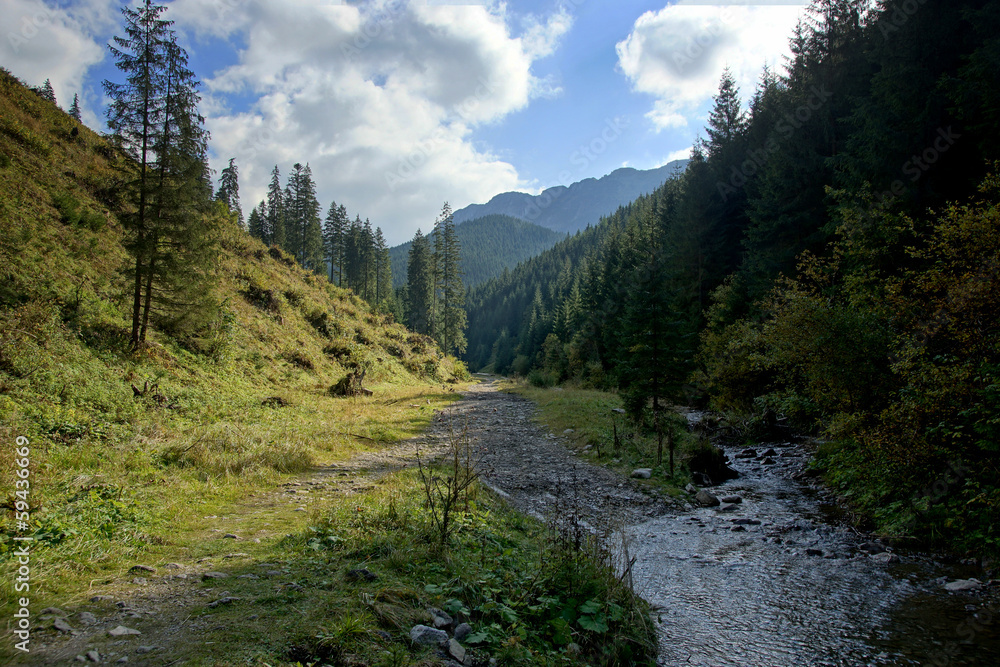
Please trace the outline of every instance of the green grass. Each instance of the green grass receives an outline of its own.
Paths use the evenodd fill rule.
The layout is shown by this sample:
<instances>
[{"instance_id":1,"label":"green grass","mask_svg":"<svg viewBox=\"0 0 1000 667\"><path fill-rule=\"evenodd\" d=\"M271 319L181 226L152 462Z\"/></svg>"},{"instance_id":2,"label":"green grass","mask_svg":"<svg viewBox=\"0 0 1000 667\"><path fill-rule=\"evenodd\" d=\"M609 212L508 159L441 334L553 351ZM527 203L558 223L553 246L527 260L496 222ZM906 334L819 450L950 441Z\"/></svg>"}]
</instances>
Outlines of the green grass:
<instances>
[{"instance_id":1,"label":"green grass","mask_svg":"<svg viewBox=\"0 0 1000 667\"><path fill-rule=\"evenodd\" d=\"M614 410L624 408L618 394L596 390L571 387L537 387L522 381L508 381L503 389L530 399L539 406L539 421L554 433L559 434L570 442L572 447L597 463L609 466L626 475L636 468L651 468L654 474L650 480L639 480L645 484L661 488L672 495L678 495L690 479L684 463L697 447L697 439L681 427L679 418L671 421L676 443L674 475L670 475L667 447L665 443L661 463L657 463L658 442L657 437ZM616 431L618 436L617 448L614 440ZM564 433L568 429L572 429L572 433Z\"/></svg>"}]
</instances>

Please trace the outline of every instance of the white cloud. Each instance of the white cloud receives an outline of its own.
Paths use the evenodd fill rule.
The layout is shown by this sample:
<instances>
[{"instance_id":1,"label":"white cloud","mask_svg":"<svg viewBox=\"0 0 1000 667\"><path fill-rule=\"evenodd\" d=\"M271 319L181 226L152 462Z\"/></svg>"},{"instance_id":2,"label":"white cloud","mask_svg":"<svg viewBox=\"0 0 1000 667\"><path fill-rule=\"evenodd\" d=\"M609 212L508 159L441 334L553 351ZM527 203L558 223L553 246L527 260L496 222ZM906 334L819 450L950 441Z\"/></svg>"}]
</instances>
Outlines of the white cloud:
<instances>
[{"instance_id":1,"label":"white cloud","mask_svg":"<svg viewBox=\"0 0 1000 667\"><path fill-rule=\"evenodd\" d=\"M472 145L471 132L478 126L498 121L552 88L531 73L532 62L552 52L571 22L561 11L545 19L529 18L520 36L513 33L505 5L437 5L399 0L380 0L343 5L313 0L287 0L281 3L246 0L242 6L239 62L206 81L205 110L218 166L235 157L241 173L242 202L247 211L263 197L272 167L277 163L286 177L293 162L310 163L324 210L334 200L382 227L392 244L408 240L419 224L426 232L446 199L456 208L524 185L513 167L484 147ZM170 14L180 28L200 23L200 31L229 36L230 29L207 24L214 0L176 0ZM225 105L233 92L254 100L248 108L230 112Z\"/></svg>"},{"instance_id":2,"label":"white cloud","mask_svg":"<svg viewBox=\"0 0 1000 667\"><path fill-rule=\"evenodd\" d=\"M78 2L65 8L38 0L4 0L0 5L0 23L4 28L0 35L0 63L30 85L39 86L48 78L52 84L61 107L68 109L75 94L84 94L84 77L89 68L103 60L107 52L105 46L95 40L94 35L110 29L116 19L117 3L113 0L90 0ZM88 111L84 119L96 126L98 118ZM97 100L91 100L91 106L96 106Z\"/></svg>"},{"instance_id":3,"label":"white cloud","mask_svg":"<svg viewBox=\"0 0 1000 667\"><path fill-rule=\"evenodd\" d=\"M720 75L726 66L731 68L745 100L751 95L764 63L773 68L780 67L788 50L788 39L805 8L804 4L746 5L712 6L695 1L668 6L658 12L648 11L637 19L629 36L616 45L621 70L631 82L634 90L656 96L653 108L647 115L657 129L686 126L691 115L707 100L717 93Z\"/></svg>"}]
</instances>

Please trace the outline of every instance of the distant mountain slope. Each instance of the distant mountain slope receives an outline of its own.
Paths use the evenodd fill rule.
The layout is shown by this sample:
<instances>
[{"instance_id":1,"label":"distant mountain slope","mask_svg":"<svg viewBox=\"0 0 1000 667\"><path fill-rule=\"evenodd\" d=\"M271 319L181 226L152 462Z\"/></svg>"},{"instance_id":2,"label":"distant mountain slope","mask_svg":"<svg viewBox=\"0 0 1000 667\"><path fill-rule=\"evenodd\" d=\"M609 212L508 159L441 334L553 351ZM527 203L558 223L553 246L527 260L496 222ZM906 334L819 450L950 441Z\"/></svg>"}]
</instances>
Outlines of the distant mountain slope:
<instances>
[{"instance_id":1,"label":"distant mountain slope","mask_svg":"<svg viewBox=\"0 0 1000 667\"><path fill-rule=\"evenodd\" d=\"M475 286L503 273L505 268L512 268L522 261L539 254L555 245L564 235L523 220L505 215L489 215L457 225L456 230L461 247L462 266L465 287ZM411 243L406 243L390 249L393 283L397 287L405 284Z\"/></svg>"},{"instance_id":2,"label":"distant mountain slope","mask_svg":"<svg viewBox=\"0 0 1000 667\"><path fill-rule=\"evenodd\" d=\"M489 215L499 214L527 220L543 227L560 232L575 232L596 223L604 216L614 213L618 208L654 191L668 179L683 171L687 164L688 160L676 160L656 169L642 171L630 168L619 169L599 179L589 178L571 185L550 188L535 196L518 192L508 192L497 195L485 204L473 204L455 212L455 222L459 223Z\"/></svg>"}]
</instances>

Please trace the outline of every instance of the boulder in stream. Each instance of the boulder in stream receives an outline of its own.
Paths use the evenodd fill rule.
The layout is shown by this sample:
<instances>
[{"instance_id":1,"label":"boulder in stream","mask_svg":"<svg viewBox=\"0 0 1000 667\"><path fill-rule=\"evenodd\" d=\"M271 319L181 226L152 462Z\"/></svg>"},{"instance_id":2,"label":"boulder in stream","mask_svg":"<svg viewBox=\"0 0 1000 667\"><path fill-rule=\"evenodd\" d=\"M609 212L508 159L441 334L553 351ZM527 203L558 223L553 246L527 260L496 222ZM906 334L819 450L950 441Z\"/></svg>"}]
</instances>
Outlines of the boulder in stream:
<instances>
[{"instance_id":1,"label":"boulder in stream","mask_svg":"<svg viewBox=\"0 0 1000 667\"><path fill-rule=\"evenodd\" d=\"M944 588L950 592L959 592L976 591L982 589L982 582L974 578L972 578L965 580L958 580L944 584Z\"/></svg>"},{"instance_id":2,"label":"boulder in stream","mask_svg":"<svg viewBox=\"0 0 1000 667\"><path fill-rule=\"evenodd\" d=\"M695 496L695 501L700 505L706 507L715 507L721 505L720 501L717 497L703 489L700 489Z\"/></svg>"}]
</instances>

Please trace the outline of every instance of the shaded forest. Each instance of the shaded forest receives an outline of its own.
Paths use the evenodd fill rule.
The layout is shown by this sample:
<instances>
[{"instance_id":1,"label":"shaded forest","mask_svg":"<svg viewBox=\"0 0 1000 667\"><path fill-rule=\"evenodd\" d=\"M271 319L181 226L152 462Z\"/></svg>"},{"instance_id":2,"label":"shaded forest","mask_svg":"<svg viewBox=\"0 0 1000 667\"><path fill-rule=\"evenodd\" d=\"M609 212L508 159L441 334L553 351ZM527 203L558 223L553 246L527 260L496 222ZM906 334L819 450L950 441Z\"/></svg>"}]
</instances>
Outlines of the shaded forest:
<instances>
[{"instance_id":1,"label":"shaded forest","mask_svg":"<svg viewBox=\"0 0 1000 667\"><path fill-rule=\"evenodd\" d=\"M788 426L825 436L819 459L829 481L885 533L994 552L1000 544L995 521L1000 503L997 316L1000 260L997 173L1000 96L1000 6L994 2L867 3L854 0L817 0L790 39L792 55L781 72L764 70L745 105L729 71L723 74L707 127L683 176L470 293L468 362L472 368L525 375L537 385L571 381L621 391L635 418L652 425L665 401L713 405L748 437Z\"/></svg>"}]
</instances>

